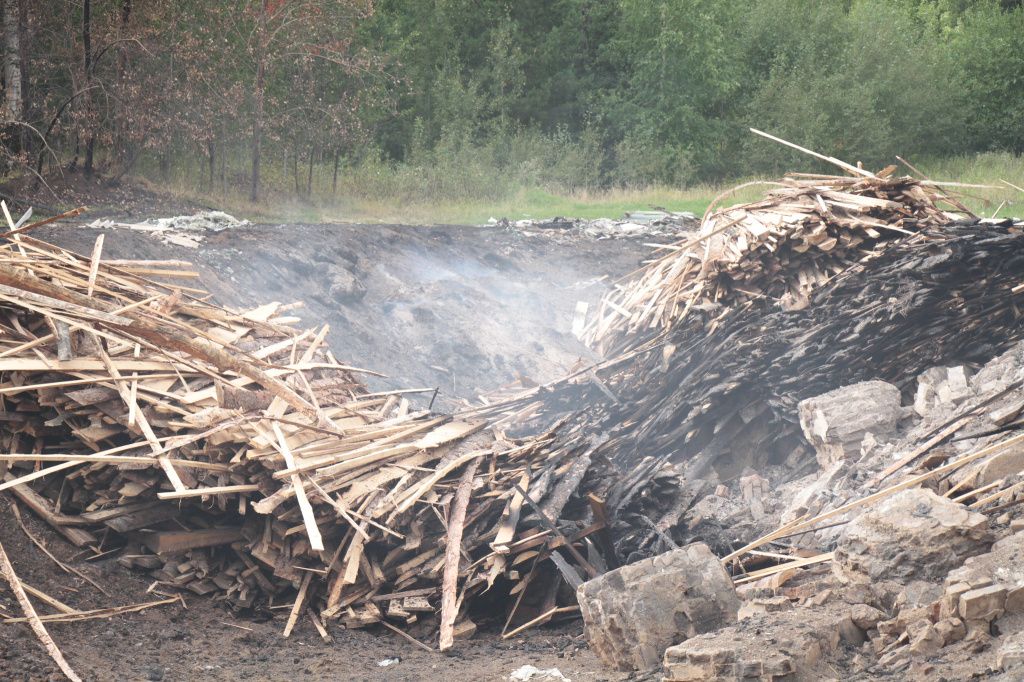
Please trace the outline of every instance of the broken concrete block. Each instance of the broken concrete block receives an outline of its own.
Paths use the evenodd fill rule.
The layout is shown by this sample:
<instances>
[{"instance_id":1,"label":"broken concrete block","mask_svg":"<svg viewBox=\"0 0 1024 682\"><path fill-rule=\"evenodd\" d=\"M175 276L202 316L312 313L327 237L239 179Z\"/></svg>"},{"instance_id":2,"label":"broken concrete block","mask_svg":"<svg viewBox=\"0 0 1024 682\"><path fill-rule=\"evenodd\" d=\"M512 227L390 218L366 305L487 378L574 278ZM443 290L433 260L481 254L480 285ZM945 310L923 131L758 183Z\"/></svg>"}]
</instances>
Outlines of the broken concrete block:
<instances>
[{"instance_id":1,"label":"broken concrete block","mask_svg":"<svg viewBox=\"0 0 1024 682\"><path fill-rule=\"evenodd\" d=\"M740 603L731 580L719 560L704 543L697 543L611 571L581 585L577 594L590 647L605 664L620 670L648 670L658 665L666 648L687 638L724 627L736 621Z\"/></svg>"},{"instance_id":2,"label":"broken concrete block","mask_svg":"<svg viewBox=\"0 0 1024 682\"><path fill-rule=\"evenodd\" d=\"M743 476L739 480L740 489L743 499L748 501L757 499L761 499L767 496L771 489L770 481L756 473Z\"/></svg>"},{"instance_id":3,"label":"broken concrete block","mask_svg":"<svg viewBox=\"0 0 1024 682\"><path fill-rule=\"evenodd\" d=\"M742 619L761 614L786 610L794 607L790 599L784 596L773 596L771 597L763 597L751 599L743 604L738 611L737 618Z\"/></svg>"},{"instance_id":4,"label":"broken concrete block","mask_svg":"<svg viewBox=\"0 0 1024 682\"><path fill-rule=\"evenodd\" d=\"M747 620L743 625L730 626L717 632L696 636L666 650L664 658L665 680L692 682L710 680L785 680L822 679L818 665L832 672L822 661L837 652L840 642L840 625L847 617L841 613L808 609L800 609L773 613Z\"/></svg>"},{"instance_id":5,"label":"broken concrete block","mask_svg":"<svg viewBox=\"0 0 1024 682\"><path fill-rule=\"evenodd\" d=\"M888 435L893 432L904 413L899 390L895 385L876 380L862 382L828 392L799 402L798 411L801 427L809 442L815 447L819 463L825 468L837 461L859 455L862 441L868 432L876 437Z\"/></svg>"},{"instance_id":6,"label":"broken concrete block","mask_svg":"<svg viewBox=\"0 0 1024 682\"><path fill-rule=\"evenodd\" d=\"M1020 444L1010 447L988 460L980 469L976 483L978 487L1009 477L1024 471L1024 448Z\"/></svg>"},{"instance_id":7,"label":"broken concrete block","mask_svg":"<svg viewBox=\"0 0 1024 682\"><path fill-rule=\"evenodd\" d=\"M998 584L986 587L973 589L960 595L958 614L963 620L992 620L1003 613L1007 592L1007 588Z\"/></svg>"},{"instance_id":8,"label":"broken concrete block","mask_svg":"<svg viewBox=\"0 0 1024 682\"><path fill-rule=\"evenodd\" d=\"M998 390L1004 388L1024 375L1024 342L1019 342L1006 352L987 363L970 380L975 391L979 393Z\"/></svg>"},{"instance_id":9,"label":"broken concrete block","mask_svg":"<svg viewBox=\"0 0 1024 682\"><path fill-rule=\"evenodd\" d=\"M1024 666L1024 632L1017 632L1010 635L1005 636L997 652L997 667L1005 672L1012 669L1018 669Z\"/></svg>"},{"instance_id":10,"label":"broken concrete block","mask_svg":"<svg viewBox=\"0 0 1024 682\"><path fill-rule=\"evenodd\" d=\"M940 617L944 618L958 615L959 608L960 596L972 589L971 584L964 582L958 582L947 586L941 601L940 613Z\"/></svg>"},{"instance_id":11,"label":"broken concrete block","mask_svg":"<svg viewBox=\"0 0 1024 682\"><path fill-rule=\"evenodd\" d=\"M912 654L919 656L931 656L938 652L945 644L942 636L930 621L923 619L913 623L908 627L909 643L909 649Z\"/></svg>"},{"instance_id":12,"label":"broken concrete block","mask_svg":"<svg viewBox=\"0 0 1024 682\"><path fill-rule=\"evenodd\" d=\"M941 406L953 406L974 394L969 383L969 371L963 366L953 367L935 367L927 370L918 376L918 383L914 403L914 410L922 417Z\"/></svg>"},{"instance_id":13,"label":"broken concrete block","mask_svg":"<svg viewBox=\"0 0 1024 682\"><path fill-rule=\"evenodd\" d=\"M877 624L887 618L886 614L880 610L865 604L856 604L850 608L850 617L857 626L866 631L875 628Z\"/></svg>"},{"instance_id":14,"label":"broken concrete block","mask_svg":"<svg viewBox=\"0 0 1024 682\"><path fill-rule=\"evenodd\" d=\"M944 645L948 645L964 639L967 631L964 623L961 619L954 617L949 617L941 620L935 624L935 628L943 640Z\"/></svg>"},{"instance_id":15,"label":"broken concrete block","mask_svg":"<svg viewBox=\"0 0 1024 682\"><path fill-rule=\"evenodd\" d=\"M962 588L966 584L973 590L994 585L1006 589L1006 598L1002 608L1008 613L1024 613L1024 534L1017 533L1003 538L993 545L990 552L969 558L965 561L964 565L950 572L946 579L946 595L943 599L943 610L948 612L948 603L953 601L955 592L956 603L959 607L959 597L968 591Z\"/></svg>"},{"instance_id":16,"label":"broken concrete block","mask_svg":"<svg viewBox=\"0 0 1024 682\"><path fill-rule=\"evenodd\" d=\"M834 571L841 580L852 582L867 582L885 579L906 582L917 579L941 579L952 569L961 565L966 558L988 551L993 538L988 528L987 518L928 490L917 488L897 493L856 518L847 526L835 551Z\"/></svg>"}]
</instances>

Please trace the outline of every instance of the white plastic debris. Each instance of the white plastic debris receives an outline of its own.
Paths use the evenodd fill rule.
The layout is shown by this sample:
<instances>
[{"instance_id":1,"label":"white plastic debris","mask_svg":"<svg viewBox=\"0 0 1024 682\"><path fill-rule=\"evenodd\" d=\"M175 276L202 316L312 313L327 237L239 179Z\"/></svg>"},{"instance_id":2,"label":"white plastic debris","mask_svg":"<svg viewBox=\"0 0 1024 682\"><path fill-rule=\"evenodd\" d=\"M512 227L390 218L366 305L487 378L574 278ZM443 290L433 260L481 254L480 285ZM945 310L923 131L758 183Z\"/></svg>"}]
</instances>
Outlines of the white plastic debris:
<instances>
[{"instance_id":1,"label":"white plastic debris","mask_svg":"<svg viewBox=\"0 0 1024 682\"><path fill-rule=\"evenodd\" d=\"M386 658L379 661L377 663L378 666L383 668L392 666L397 664L401 662L401 658L397 657L389 657L391 658Z\"/></svg>"},{"instance_id":2,"label":"white plastic debris","mask_svg":"<svg viewBox=\"0 0 1024 682\"><path fill-rule=\"evenodd\" d=\"M197 249L206 232L221 232L227 229L246 226L252 224L247 220L240 220L222 211L202 211L192 215L153 219L137 223L124 223L106 219L97 219L86 226L96 229L126 229L151 233L165 243Z\"/></svg>"},{"instance_id":3,"label":"white plastic debris","mask_svg":"<svg viewBox=\"0 0 1024 682\"><path fill-rule=\"evenodd\" d=\"M546 669L539 669L532 665L524 665L512 673L509 677L509 682L572 682L556 668Z\"/></svg>"},{"instance_id":4,"label":"white plastic debris","mask_svg":"<svg viewBox=\"0 0 1024 682\"><path fill-rule=\"evenodd\" d=\"M516 230L527 235L550 235L573 234L598 239L609 239L663 237L679 238L696 230L700 221L694 214L687 212L646 211L629 213L622 219L601 218L589 220L557 217L548 219L522 219L513 221L505 218L495 221L491 219L487 224Z\"/></svg>"}]
</instances>

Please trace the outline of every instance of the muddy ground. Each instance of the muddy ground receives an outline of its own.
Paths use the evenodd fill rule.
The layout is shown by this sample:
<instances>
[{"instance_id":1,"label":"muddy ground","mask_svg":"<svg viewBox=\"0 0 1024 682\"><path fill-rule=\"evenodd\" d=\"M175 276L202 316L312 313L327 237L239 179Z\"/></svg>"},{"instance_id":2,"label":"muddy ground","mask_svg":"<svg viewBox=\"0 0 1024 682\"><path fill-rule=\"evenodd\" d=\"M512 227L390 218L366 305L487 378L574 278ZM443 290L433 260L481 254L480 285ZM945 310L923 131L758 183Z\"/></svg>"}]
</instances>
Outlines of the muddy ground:
<instances>
[{"instance_id":1,"label":"muddy ground","mask_svg":"<svg viewBox=\"0 0 1024 682\"><path fill-rule=\"evenodd\" d=\"M223 304L248 307L272 300L305 302L298 313L309 326L330 323L332 349L339 358L389 377L366 376L374 388L438 388L434 409L446 410L520 377L544 383L592 356L570 332L574 305L581 300L594 304L612 281L634 270L651 249L637 240L590 240L484 228L335 225L270 225L236 229L212 235L199 250L163 244L146 234L124 230L106 231L106 258L179 259L192 261L202 276L201 284ZM625 679L604 669L587 649L579 621L535 629L508 641L498 637L502 612L481 620L481 632L450 656L423 652L389 632L331 630L333 642L324 642L304 619L288 641L280 637L288 608L277 610L272 620L237 617L212 600L187 595L187 609L166 605L139 613L73 624L52 624L49 629L71 664L86 680L504 680L522 664L557 668L576 681ZM111 595L105 596L77 576L66 574L29 541L14 519L6 498L0 500L0 537L23 581L79 609L151 601L145 576L131 574L116 563L116 553L89 562L25 509L21 513L31 531L57 556L96 579ZM0 625L0 681L61 679L26 625ZM40 230L36 236L87 254L100 231L63 226ZM0 591L0 607L6 615L20 612L9 591ZM378 663L393 657L401 661L385 668Z\"/></svg>"}]
</instances>

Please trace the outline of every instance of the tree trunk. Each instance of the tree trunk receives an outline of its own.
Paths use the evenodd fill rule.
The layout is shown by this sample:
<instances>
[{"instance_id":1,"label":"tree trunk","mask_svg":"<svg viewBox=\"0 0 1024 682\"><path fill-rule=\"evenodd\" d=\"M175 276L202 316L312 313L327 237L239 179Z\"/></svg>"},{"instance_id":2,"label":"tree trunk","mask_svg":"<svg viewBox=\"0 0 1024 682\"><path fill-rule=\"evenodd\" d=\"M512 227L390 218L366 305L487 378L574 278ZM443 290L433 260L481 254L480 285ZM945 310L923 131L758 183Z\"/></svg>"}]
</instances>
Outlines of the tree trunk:
<instances>
[{"instance_id":1,"label":"tree trunk","mask_svg":"<svg viewBox=\"0 0 1024 682\"><path fill-rule=\"evenodd\" d=\"M3 0L3 32L4 36L3 57L3 68L5 89L4 102L6 113L10 121L19 121L23 119L24 111L22 89L21 55L20 40L20 23L21 15L20 0Z\"/></svg>"},{"instance_id":2,"label":"tree trunk","mask_svg":"<svg viewBox=\"0 0 1024 682\"><path fill-rule=\"evenodd\" d=\"M111 147L111 158L119 163L126 164L134 162L129 160L129 156L137 156L138 152L130 149L127 137L128 126L126 113L123 109L120 95L112 98L111 102L114 137ZM124 93L127 86L128 58L127 43L122 43L117 50L117 76L115 86L119 93ZM128 28L131 17L133 5L132 0L121 0L118 35L118 39L125 40L129 33Z\"/></svg>"},{"instance_id":3,"label":"tree trunk","mask_svg":"<svg viewBox=\"0 0 1024 682\"><path fill-rule=\"evenodd\" d=\"M309 152L308 168L306 188L306 194L307 198L311 198L312 176L313 172L314 154L315 148L311 144Z\"/></svg>"},{"instance_id":4,"label":"tree trunk","mask_svg":"<svg viewBox=\"0 0 1024 682\"><path fill-rule=\"evenodd\" d=\"M207 142L208 161L209 179L209 190L213 192L215 184L215 140L211 137Z\"/></svg>"},{"instance_id":5,"label":"tree trunk","mask_svg":"<svg viewBox=\"0 0 1024 682\"><path fill-rule=\"evenodd\" d=\"M254 202L258 201L259 195L262 124L264 112L264 102L266 47L266 26L268 7L268 0L261 0L261 7L258 21L256 55L256 74L254 90L253 125L252 154L252 170L250 200Z\"/></svg>"},{"instance_id":6,"label":"tree trunk","mask_svg":"<svg viewBox=\"0 0 1024 682\"><path fill-rule=\"evenodd\" d=\"M292 171L295 189L295 193L298 198L302 196L300 181L299 179L297 162L299 157L299 150L297 142L294 147L292 159Z\"/></svg>"},{"instance_id":7,"label":"tree trunk","mask_svg":"<svg viewBox=\"0 0 1024 682\"><path fill-rule=\"evenodd\" d=\"M338 172L340 156L340 150L335 150L334 157L333 169L332 192L332 196L336 196L337 186Z\"/></svg>"},{"instance_id":8,"label":"tree trunk","mask_svg":"<svg viewBox=\"0 0 1024 682\"><path fill-rule=\"evenodd\" d=\"M83 16L82 29L85 82L87 88L91 86L92 74L91 27L91 0L83 0ZM91 176L93 172L95 137L90 131L86 145L85 158L83 168L86 175ZM86 101L87 112L91 113L91 94L87 94ZM92 125L87 116L87 125Z\"/></svg>"}]
</instances>

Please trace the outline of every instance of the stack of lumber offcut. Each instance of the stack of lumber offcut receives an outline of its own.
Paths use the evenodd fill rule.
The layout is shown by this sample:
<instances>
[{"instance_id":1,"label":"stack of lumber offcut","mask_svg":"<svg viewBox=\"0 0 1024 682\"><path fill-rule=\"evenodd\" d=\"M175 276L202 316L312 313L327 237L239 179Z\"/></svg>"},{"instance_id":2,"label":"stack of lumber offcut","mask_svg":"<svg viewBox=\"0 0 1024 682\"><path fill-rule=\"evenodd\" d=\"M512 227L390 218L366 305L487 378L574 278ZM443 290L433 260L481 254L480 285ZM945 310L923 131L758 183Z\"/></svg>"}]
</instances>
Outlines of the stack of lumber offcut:
<instances>
[{"instance_id":1,"label":"stack of lumber offcut","mask_svg":"<svg viewBox=\"0 0 1024 682\"><path fill-rule=\"evenodd\" d=\"M806 307L812 293L854 263L863 262L892 242L950 221L938 202L950 199L931 185L906 177L891 177L893 166L876 175L852 177L794 174L772 184L763 200L720 210L705 217L698 236L664 248L668 253L646 266L638 278L608 294L588 331L588 339L610 353L635 345L637 338L649 337L651 330L664 331L682 323L691 312L702 311L709 326L731 310L745 304L772 303L790 311Z\"/></svg>"},{"instance_id":2,"label":"stack of lumber offcut","mask_svg":"<svg viewBox=\"0 0 1024 682\"><path fill-rule=\"evenodd\" d=\"M355 376L361 371L338 362L326 344L327 329L298 331L288 305L270 304L245 312L232 312L204 301L199 290L149 280L195 275L175 262L103 261L101 237L91 257L80 256L26 236L17 235L0 249L0 449L0 485L78 546L115 554L122 564L150 572L159 591L187 590L224 599L236 607L287 608L287 631L310 616L319 630L333 617L348 625L430 623L423 636L433 635L439 613L442 646L473 625L462 617L477 593L491 588L522 609L509 615L510 627L558 607L547 571L574 581L597 573L590 535L598 536L605 523L591 520L602 501L575 498L583 475L573 461L548 449L549 435L518 442L476 420L439 416L413 406L409 390L369 394ZM570 499L576 500L575 520L565 520ZM559 571L545 559L556 553Z\"/></svg>"},{"instance_id":3,"label":"stack of lumber offcut","mask_svg":"<svg viewBox=\"0 0 1024 682\"><path fill-rule=\"evenodd\" d=\"M607 361L550 384L526 390L501 404L480 407L475 414L510 413L530 424L562 420L558 443L574 448L586 434L603 434L602 442L589 453L594 460L609 459L632 477L658 473L662 462L676 462L687 482L675 497L677 503L622 511L613 530L616 539L630 538L629 552L651 549L661 534L672 528L676 541L697 538L678 525L689 505L715 488L714 483L779 464L789 479L810 473L818 465L797 424L797 401L858 381L878 378L903 386L930 366L986 360L1021 338L1019 291L1024 269L1024 235L1011 221L980 221L935 182L893 175L894 167L875 174L838 161L848 176L793 174L774 184L763 200L708 212L698 235L663 248L667 251L609 294L589 326L589 339L605 351Z\"/></svg>"}]
</instances>

